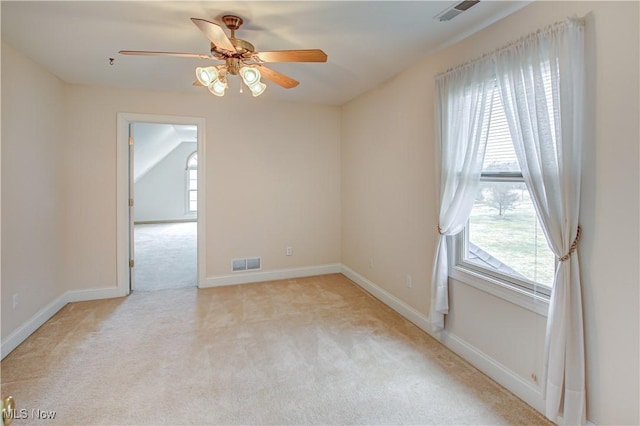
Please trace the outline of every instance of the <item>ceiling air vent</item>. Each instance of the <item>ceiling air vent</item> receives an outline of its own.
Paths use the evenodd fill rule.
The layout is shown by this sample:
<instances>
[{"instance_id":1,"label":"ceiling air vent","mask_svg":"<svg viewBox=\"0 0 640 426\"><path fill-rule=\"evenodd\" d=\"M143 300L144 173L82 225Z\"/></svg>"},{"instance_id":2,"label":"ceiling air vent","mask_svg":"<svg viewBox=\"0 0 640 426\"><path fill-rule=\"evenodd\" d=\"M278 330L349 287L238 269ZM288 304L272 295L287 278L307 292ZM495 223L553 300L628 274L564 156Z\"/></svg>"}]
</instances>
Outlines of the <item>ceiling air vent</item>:
<instances>
[{"instance_id":1,"label":"ceiling air vent","mask_svg":"<svg viewBox=\"0 0 640 426\"><path fill-rule=\"evenodd\" d=\"M459 3L452 7L446 9L433 18L441 22L445 21L449 21L478 3L481 0L468 0Z\"/></svg>"}]
</instances>

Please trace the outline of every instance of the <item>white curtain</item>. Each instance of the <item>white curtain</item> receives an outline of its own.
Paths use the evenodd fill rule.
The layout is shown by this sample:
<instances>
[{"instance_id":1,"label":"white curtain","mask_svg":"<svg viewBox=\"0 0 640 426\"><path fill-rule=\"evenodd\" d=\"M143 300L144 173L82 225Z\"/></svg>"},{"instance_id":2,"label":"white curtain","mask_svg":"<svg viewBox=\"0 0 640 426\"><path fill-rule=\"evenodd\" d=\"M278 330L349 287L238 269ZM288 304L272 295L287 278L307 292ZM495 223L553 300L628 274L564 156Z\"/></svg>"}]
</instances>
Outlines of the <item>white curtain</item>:
<instances>
[{"instance_id":1,"label":"white curtain","mask_svg":"<svg viewBox=\"0 0 640 426\"><path fill-rule=\"evenodd\" d=\"M464 229L473 205L478 187L486 144L491 103L490 96L495 86L491 64L487 61L472 63L439 76L436 81L436 136L440 157L440 204L438 229L440 234L435 256L432 283L430 321L435 331L444 328L444 317L448 312L448 271L447 236L455 235Z\"/></svg>"},{"instance_id":2,"label":"white curtain","mask_svg":"<svg viewBox=\"0 0 640 426\"><path fill-rule=\"evenodd\" d=\"M583 23L572 19L552 26L498 52L495 57L496 74L518 160L550 247L559 260L555 275L547 324L545 355L545 414L551 421L558 422L560 414L564 424L584 424L586 420L585 364L581 288L578 259L576 250L580 232L578 221L579 216L583 129L584 75L584 56Z\"/></svg>"}]
</instances>

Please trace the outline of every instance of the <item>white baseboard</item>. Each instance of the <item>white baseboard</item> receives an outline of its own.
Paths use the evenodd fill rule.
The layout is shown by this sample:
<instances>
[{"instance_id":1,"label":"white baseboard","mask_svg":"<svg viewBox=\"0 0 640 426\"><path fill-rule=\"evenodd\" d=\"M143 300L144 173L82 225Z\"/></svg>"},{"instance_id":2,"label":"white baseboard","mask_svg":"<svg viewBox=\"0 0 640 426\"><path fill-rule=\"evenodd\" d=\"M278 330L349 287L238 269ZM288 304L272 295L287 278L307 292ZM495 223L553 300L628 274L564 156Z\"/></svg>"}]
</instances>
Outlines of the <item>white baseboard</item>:
<instances>
[{"instance_id":1,"label":"white baseboard","mask_svg":"<svg viewBox=\"0 0 640 426\"><path fill-rule=\"evenodd\" d=\"M427 316L421 313L369 280L343 264L342 269L343 274L379 300L413 323L428 334L438 340L451 350L530 405L538 411L544 414L544 403L540 390L488 355L457 336L445 330L435 334Z\"/></svg>"},{"instance_id":2,"label":"white baseboard","mask_svg":"<svg viewBox=\"0 0 640 426\"><path fill-rule=\"evenodd\" d=\"M448 348L467 361L498 383L504 387L541 413L544 414L544 402L541 391L508 368L467 342L446 330L442 332L440 341Z\"/></svg>"},{"instance_id":3,"label":"white baseboard","mask_svg":"<svg viewBox=\"0 0 640 426\"><path fill-rule=\"evenodd\" d=\"M40 310L22 325L15 330L0 342L1 349L0 349L2 360L12 351L41 326L67 304L65 293Z\"/></svg>"},{"instance_id":4,"label":"white baseboard","mask_svg":"<svg viewBox=\"0 0 640 426\"><path fill-rule=\"evenodd\" d=\"M65 294L67 303L94 300L122 297L127 295L129 291L115 287L110 287L106 288L91 289L83 290L79 290L69 291Z\"/></svg>"},{"instance_id":5,"label":"white baseboard","mask_svg":"<svg viewBox=\"0 0 640 426\"><path fill-rule=\"evenodd\" d=\"M117 287L110 288L68 291L40 310L22 325L15 330L0 342L0 350L1 358L3 359L40 327L51 318L67 304L71 302L75 302L120 297L126 295Z\"/></svg>"},{"instance_id":6,"label":"white baseboard","mask_svg":"<svg viewBox=\"0 0 640 426\"><path fill-rule=\"evenodd\" d=\"M268 271L252 272L242 272L234 274L220 276L208 277L204 283L200 283L199 288L205 288L241 284L296 278L337 273L342 273L342 265L338 263L307 267L292 268Z\"/></svg>"},{"instance_id":7,"label":"white baseboard","mask_svg":"<svg viewBox=\"0 0 640 426\"><path fill-rule=\"evenodd\" d=\"M175 219L161 220L148 220L134 221L134 225L157 224L170 224L179 223L198 222L197 218L193 217L188 217L190 218Z\"/></svg>"},{"instance_id":8,"label":"white baseboard","mask_svg":"<svg viewBox=\"0 0 640 426\"><path fill-rule=\"evenodd\" d=\"M419 312L399 299L361 275L344 265L342 265L342 274L357 284L375 297L426 332L439 340L438 333L434 334L429 320L427 316Z\"/></svg>"}]
</instances>

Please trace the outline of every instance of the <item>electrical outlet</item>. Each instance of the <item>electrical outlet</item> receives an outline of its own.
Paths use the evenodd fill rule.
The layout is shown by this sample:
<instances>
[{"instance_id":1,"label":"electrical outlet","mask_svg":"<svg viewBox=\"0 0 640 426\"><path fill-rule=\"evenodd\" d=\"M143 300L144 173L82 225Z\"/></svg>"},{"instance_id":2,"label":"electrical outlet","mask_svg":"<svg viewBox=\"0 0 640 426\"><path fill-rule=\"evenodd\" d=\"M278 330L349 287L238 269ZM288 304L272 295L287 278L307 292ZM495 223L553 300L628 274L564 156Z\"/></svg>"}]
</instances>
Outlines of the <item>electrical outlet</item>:
<instances>
[{"instance_id":1,"label":"electrical outlet","mask_svg":"<svg viewBox=\"0 0 640 426\"><path fill-rule=\"evenodd\" d=\"M406 280L406 285L408 288L412 288L412 277L411 275L407 275Z\"/></svg>"},{"instance_id":2,"label":"electrical outlet","mask_svg":"<svg viewBox=\"0 0 640 426\"><path fill-rule=\"evenodd\" d=\"M19 302L19 296L16 292L16 294L13 294L13 308L16 308L18 306Z\"/></svg>"},{"instance_id":3,"label":"electrical outlet","mask_svg":"<svg viewBox=\"0 0 640 426\"><path fill-rule=\"evenodd\" d=\"M291 246L287 246L289 247L286 247L286 256L292 256L293 248Z\"/></svg>"}]
</instances>

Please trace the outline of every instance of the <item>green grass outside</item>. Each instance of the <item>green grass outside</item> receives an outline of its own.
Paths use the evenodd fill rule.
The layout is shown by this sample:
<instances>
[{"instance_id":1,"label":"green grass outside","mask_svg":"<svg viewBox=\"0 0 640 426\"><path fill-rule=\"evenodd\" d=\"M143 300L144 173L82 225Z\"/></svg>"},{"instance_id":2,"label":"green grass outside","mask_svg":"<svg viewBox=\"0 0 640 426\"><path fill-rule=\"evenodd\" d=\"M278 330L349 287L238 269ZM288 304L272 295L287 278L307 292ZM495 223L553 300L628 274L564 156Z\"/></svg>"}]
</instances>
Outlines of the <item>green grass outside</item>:
<instances>
[{"instance_id":1,"label":"green grass outside","mask_svg":"<svg viewBox=\"0 0 640 426\"><path fill-rule=\"evenodd\" d=\"M501 217L496 209L478 201L474 207L470 220L470 231L469 240L499 260L533 281L551 286L553 282L555 263L554 257L547 244L546 239L536 219L535 211L531 203L524 202L514 203L514 209L508 211Z\"/></svg>"}]
</instances>

